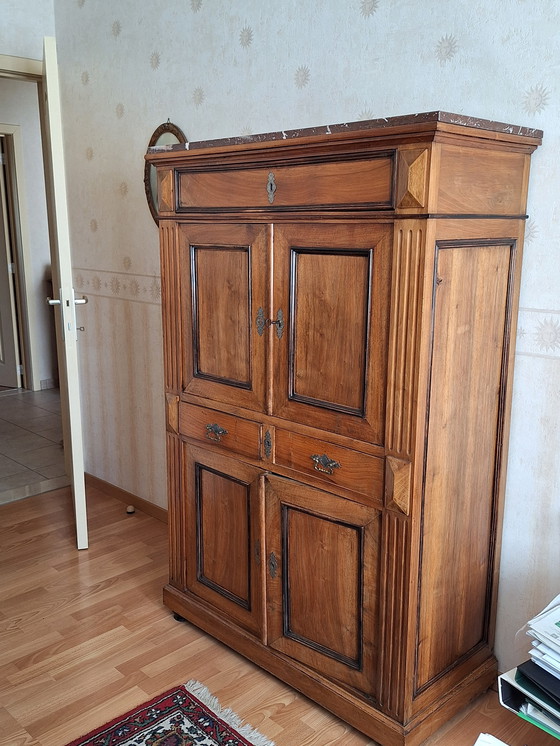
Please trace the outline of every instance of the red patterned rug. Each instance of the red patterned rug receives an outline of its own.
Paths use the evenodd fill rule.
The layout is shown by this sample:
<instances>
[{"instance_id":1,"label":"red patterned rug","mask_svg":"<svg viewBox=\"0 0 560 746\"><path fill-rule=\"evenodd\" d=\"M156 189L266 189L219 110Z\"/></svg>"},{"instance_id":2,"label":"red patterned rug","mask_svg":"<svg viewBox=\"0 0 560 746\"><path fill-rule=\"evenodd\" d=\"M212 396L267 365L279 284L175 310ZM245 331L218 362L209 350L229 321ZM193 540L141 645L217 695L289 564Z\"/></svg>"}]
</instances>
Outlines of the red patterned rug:
<instances>
[{"instance_id":1,"label":"red patterned rug","mask_svg":"<svg viewBox=\"0 0 560 746\"><path fill-rule=\"evenodd\" d=\"M216 699L205 686L194 680L161 695L67 745L70 746L274 746L274 743L247 725L243 725L238 717L230 709L222 709Z\"/></svg>"}]
</instances>

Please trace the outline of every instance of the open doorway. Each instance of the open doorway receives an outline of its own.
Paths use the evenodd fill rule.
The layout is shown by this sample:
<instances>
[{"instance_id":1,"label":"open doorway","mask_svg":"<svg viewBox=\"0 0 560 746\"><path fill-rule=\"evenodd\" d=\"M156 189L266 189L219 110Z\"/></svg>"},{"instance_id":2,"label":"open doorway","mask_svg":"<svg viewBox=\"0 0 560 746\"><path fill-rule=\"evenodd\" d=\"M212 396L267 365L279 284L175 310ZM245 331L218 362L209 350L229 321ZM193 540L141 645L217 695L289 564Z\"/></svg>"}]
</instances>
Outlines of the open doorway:
<instances>
[{"instance_id":1,"label":"open doorway","mask_svg":"<svg viewBox=\"0 0 560 746\"><path fill-rule=\"evenodd\" d=\"M53 296L50 267L50 256L41 126L39 109L40 67L30 67L17 72L0 70L0 99L3 122L0 122L0 453L0 504L71 484L66 474L53 309L46 305L46 296Z\"/></svg>"},{"instance_id":2,"label":"open doorway","mask_svg":"<svg viewBox=\"0 0 560 746\"><path fill-rule=\"evenodd\" d=\"M24 364L25 357L29 352L28 344L29 338L26 327L27 315L25 307L25 286L23 282L23 266L20 271L22 248L18 202L14 133L19 134L19 125L0 124L0 391L22 388L27 388L27 382L29 366Z\"/></svg>"}]
</instances>

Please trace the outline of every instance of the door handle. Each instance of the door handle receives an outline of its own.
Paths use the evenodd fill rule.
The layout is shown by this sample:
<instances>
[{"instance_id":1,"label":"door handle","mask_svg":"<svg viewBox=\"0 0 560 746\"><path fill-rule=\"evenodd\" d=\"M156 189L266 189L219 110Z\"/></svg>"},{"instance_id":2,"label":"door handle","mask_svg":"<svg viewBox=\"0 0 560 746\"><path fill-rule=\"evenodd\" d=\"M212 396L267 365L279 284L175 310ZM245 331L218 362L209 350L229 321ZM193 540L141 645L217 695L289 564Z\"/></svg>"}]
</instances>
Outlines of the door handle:
<instances>
[{"instance_id":1,"label":"door handle","mask_svg":"<svg viewBox=\"0 0 560 746\"><path fill-rule=\"evenodd\" d=\"M75 305L86 305L89 299L85 296L78 298L75 297L74 289L72 287L68 298L63 292L59 288L59 299L47 297L47 304L51 306L58 306L60 309L62 329L64 334L73 333L77 341L77 331L84 331L84 327L77 327Z\"/></svg>"},{"instance_id":2,"label":"door handle","mask_svg":"<svg viewBox=\"0 0 560 746\"><path fill-rule=\"evenodd\" d=\"M88 304L89 300L87 296L83 296L82 298L74 298L74 305L83 305ZM52 306L58 305L62 304L60 299L53 299L47 296L47 303Z\"/></svg>"}]
</instances>

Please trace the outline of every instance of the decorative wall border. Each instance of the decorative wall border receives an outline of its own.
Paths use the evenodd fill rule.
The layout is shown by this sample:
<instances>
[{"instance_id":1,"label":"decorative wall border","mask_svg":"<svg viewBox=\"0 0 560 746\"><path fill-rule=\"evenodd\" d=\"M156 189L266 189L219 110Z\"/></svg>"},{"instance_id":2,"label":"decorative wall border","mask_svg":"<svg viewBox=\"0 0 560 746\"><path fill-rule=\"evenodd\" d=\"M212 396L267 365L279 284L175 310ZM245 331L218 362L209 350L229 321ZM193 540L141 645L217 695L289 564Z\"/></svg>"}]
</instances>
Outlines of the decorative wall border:
<instances>
[{"instance_id":1,"label":"decorative wall border","mask_svg":"<svg viewBox=\"0 0 560 746\"><path fill-rule=\"evenodd\" d=\"M74 283L76 293L158 305L161 305L161 279L159 275L149 275L74 267L73 271ZM555 359L560 359L560 310L523 308L519 309L516 349L516 355Z\"/></svg>"},{"instance_id":2,"label":"decorative wall border","mask_svg":"<svg viewBox=\"0 0 560 746\"><path fill-rule=\"evenodd\" d=\"M516 347L516 355L520 355L552 359L560 359L560 310L520 308L519 312Z\"/></svg>"},{"instance_id":3,"label":"decorative wall border","mask_svg":"<svg viewBox=\"0 0 560 746\"><path fill-rule=\"evenodd\" d=\"M82 294L160 305L161 301L161 279L159 275L145 275L75 267L73 270L74 286L77 295Z\"/></svg>"}]
</instances>

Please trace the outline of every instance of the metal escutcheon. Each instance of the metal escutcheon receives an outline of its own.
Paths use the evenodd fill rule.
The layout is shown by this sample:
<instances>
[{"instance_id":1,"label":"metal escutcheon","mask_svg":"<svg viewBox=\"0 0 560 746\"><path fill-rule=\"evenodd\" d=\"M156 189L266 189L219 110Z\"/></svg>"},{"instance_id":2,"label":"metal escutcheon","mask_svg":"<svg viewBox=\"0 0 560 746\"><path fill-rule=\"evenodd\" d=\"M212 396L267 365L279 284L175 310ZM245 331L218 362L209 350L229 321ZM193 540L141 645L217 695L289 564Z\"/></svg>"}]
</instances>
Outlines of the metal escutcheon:
<instances>
[{"instance_id":1,"label":"metal escutcheon","mask_svg":"<svg viewBox=\"0 0 560 746\"><path fill-rule=\"evenodd\" d=\"M274 553L275 552L271 552L268 563L269 573L272 579L276 578L277 573L278 569L278 562Z\"/></svg>"},{"instance_id":2,"label":"metal escutcheon","mask_svg":"<svg viewBox=\"0 0 560 746\"><path fill-rule=\"evenodd\" d=\"M275 181L274 173L269 171L268 178L267 187L266 187L268 195L268 200L270 204L273 204L274 200L275 193L277 188Z\"/></svg>"}]
</instances>

